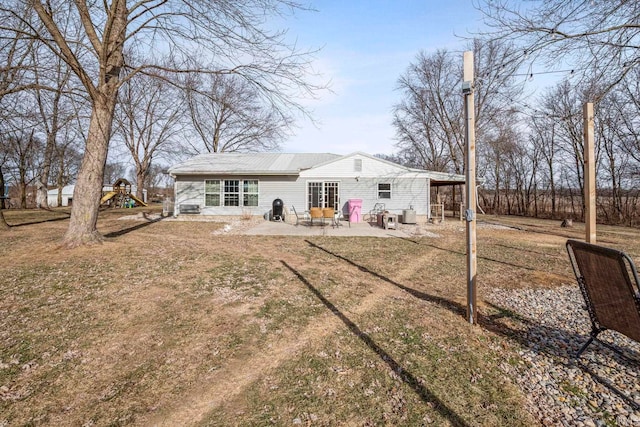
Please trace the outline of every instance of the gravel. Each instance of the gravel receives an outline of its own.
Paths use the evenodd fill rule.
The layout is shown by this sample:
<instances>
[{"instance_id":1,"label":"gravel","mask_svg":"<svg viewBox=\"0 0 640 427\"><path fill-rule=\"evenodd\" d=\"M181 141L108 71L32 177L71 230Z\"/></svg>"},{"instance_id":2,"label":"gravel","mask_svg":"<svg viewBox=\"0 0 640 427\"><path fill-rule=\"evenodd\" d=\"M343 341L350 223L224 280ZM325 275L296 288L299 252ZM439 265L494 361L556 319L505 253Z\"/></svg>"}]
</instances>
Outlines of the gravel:
<instances>
[{"instance_id":1,"label":"gravel","mask_svg":"<svg viewBox=\"0 0 640 427\"><path fill-rule=\"evenodd\" d=\"M516 380L527 398L531 412L543 425L584 426L604 426L609 425L640 426L640 344L616 332L607 331L600 334L598 338L616 347L617 353L597 342L592 343L578 360L573 356L587 340L591 325L578 286L565 286L561 288L536 290L528 289L514 290L494 289L486 297L487 302L508 311L510 334L518 342L520 359L502 361L501 369Z\"/></svg>"}]
</instances>

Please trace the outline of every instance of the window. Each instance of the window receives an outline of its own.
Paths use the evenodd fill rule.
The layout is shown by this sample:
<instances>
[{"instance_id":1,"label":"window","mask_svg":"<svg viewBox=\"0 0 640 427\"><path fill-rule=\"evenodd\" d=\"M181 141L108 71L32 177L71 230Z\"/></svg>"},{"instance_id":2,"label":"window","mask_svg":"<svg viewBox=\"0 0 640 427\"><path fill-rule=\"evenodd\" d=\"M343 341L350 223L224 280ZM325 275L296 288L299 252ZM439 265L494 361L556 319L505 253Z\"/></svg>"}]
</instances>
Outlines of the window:
<instances>
[{"instance_id":1,"label":"window","mask_svg":"<svg viewBox=\"0 0 640 427\"><path fill-rule=\"evenodd\" d=\"M389 183L378 183L378 199L391 199L391 184Z\"/></svg>"},{"instance_id":2,"label":"window","mask_svg":"<svg viewBox=\"0 0 640 427\"><path fill-rule=\"evenodd\" d=\"M240 206L240 180L224 180L224 206Z\"/></svg>"},{"instance_id":3,"label":"window","mask_svg":"<svg viewBox=\"0 0 640 427\"><path fill-rule=\"evenodd\" d=\"M220 180L205 180L205 206L220 206Z\"/></svg>"},{"instance_id":4,"label":"window","mask_svg":"<svg viewBox=\"0 0 640 427\"><path fill-rule=\"evenodd\" d=\"M258 180L243 180L243 206L248 207L253 207L258 206L258 197L259 193L258 186Z\"/></svg>"},{"instance_id":5,"label":"window","mask_svg":"<svg viewBox=\"0 0 640 427\"><path fill-rule=\"evenodd\" d=\"M205 207L216 207L220 206L237 207L241 206L248 207L257 207L259 202L259 180L204 180Z\"/></svg>"}]
</instances>

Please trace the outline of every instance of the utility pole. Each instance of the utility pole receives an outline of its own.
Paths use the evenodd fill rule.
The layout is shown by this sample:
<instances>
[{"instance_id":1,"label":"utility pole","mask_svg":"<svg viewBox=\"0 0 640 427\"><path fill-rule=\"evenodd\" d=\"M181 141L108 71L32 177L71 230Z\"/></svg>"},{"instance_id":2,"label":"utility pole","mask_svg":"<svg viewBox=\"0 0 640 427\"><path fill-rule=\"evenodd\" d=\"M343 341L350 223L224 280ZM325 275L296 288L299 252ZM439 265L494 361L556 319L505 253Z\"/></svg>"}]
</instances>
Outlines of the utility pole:
<instances>
[{"instance_id":1,"label":"utility pole","mask_svg":"<svg viewBox=\"0 0 640 427\"><path fill-rule=\"evenodd\" d=\"M476 163L475 140L474 91L474 60L472 51L466 51L463 55L463 80L462 89L464 98L465 120L466 129L465 133L466 147L466 209L465 214L466 230L467 289L467 318L470 324L477 323L477 305L476 286L477 264L476 227Z\"/></svg>"},{"instance_id":2,"label":"utility pole","mask_svg":"<svg viewBox=\"0 0 640 427\"><path fill-rule=\"evenodd\" d=\"M593 103L585 103L583 106L583 113L584 127L583 131L584 137L584 187L586 235L585 242L596 244L596 194L595 171L594 124L594 118Z\"/></svg>"}]
</instances>

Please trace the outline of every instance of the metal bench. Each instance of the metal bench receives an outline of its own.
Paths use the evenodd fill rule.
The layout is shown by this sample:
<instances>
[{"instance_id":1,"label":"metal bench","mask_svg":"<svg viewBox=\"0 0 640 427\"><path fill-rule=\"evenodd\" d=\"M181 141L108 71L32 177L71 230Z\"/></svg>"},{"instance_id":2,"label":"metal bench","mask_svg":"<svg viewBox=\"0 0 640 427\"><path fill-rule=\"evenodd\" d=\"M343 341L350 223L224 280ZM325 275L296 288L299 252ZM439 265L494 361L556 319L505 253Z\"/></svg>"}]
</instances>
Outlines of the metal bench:
<instances>
[{"instance_id":1,"label":"metal bench","mask_svg":"<svg viewBox=\"0 0 640 427\"><path fill-rule=\"evenodd\" d=\"M576 358L580 356L593 341L597 339L598 334L608 329L616 331L640 343L640 291L638 275L633 262L625 253L618 250L574 240L568 240L566 244L570 260L579 286L585 301L592 325L592 329L588 340L577 353Z\"/></svg>"},{"instance_id":2,"label":"metal bench","mask_svg":"<svg viewBox=\"0 0 640 427\"><path fill-rule=\"evenodd\" d=\"M200 206L196 204L180 204L179 207L179 213L182 214L199 214L200 212Z\"/></svg>"}]
</instances>

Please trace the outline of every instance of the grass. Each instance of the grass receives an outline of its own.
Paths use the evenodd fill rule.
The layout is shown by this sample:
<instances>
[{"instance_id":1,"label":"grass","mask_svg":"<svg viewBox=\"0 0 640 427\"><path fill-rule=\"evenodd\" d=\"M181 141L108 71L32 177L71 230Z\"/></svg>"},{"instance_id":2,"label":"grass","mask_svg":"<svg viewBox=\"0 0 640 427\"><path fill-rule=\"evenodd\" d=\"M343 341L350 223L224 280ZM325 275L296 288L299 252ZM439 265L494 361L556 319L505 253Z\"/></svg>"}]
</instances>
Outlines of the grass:
<instances>
[{"instance_id":1,"label":"grass","mask_svg":"<svg viewBox=\"0 0 640 427\"><path fill-rule=\"evenodd\" d=\"M501 362L519 364L518 343L510 337L509 322L519 320L518 314L482 303L482 294L492 288L551 287L573 282L563 246L566 237L580 234L579 226L569 231L552 222L527 220L528 231L508 229L479 229L478 282L482 312L504 322L491 329L465 323L464 231L459 226L437 228L440 238L404 239L242 236L216 233L224 224L212 222L139 221L130 216L148 209L103 211L98 230L109 237L102 245L63 251L58 246L67 226L68 212L62 209L51 212L5 210L11 231L1 233L0 294L0 425L402 425L534 425L523 394L499 368ZM601 238L634 254L640 254L636 230L604 228ZM569 382L563 389L578 393Z\"/></svg>"}]
</instances>

